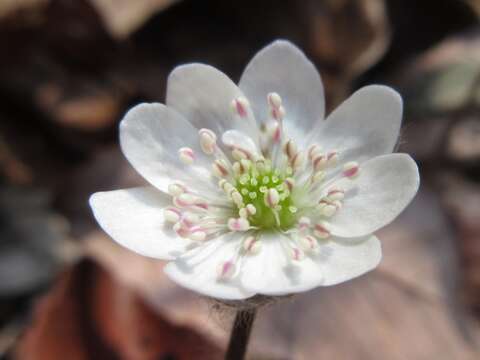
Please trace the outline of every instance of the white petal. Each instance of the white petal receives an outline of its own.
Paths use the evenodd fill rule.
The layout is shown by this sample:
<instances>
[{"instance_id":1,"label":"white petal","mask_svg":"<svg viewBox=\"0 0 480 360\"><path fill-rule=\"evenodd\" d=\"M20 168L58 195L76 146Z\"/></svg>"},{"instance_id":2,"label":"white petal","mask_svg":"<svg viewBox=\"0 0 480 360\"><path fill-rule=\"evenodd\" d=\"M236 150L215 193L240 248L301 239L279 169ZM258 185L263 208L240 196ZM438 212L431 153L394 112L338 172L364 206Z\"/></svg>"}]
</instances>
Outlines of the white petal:
<instances>
[{"instance_id":1,"label":"white petal","mask_svg":"<svg viewBox=\"0 0 480 360\"><path fill-rule=\"evenodd\" d=\"M210 297L224 299L244 299L253 296L254 293L243 290L237 276L227 280L219 280L218 275L218 268L221 263L231 260L238 251L240 243L240 238L238 234L234 233L229 233L208 242L200 248L195 249L171 262L164 269L165 273L174 281L180 285L194 291Z\"/></svg>"},{"instance_id":2,"label":"white petal","mask_svg":"<svg viewBox=\"0 0 480 360\"><path fill-rule=\"evenodd\" d=\"M217 189L212 180L210 172L211 160L201 150L199 144L198 131L178 113L162 104L140 104L129 111L125 116L120 125L120 144L126 157L139 173L153 185L164 192L168 192L168 185L175 181L182 181L188 186L192 185L198 190L215 193ZM186 165L179 159L178 150L183 147L190 147L195 153L196 158L192 165Z\"/></svg>"},{"instance_id":3,"label":"white petal","mask_svg":"<svg viewBox=\"0 0 480 360\"><path fill-rule=\"evenodd\" d=\"M176 258L179 254L183 253L191 241L177 236L171 229L171 225L164 223L162 208L171 205L170 197L153 188L144 187L103 192L97 192L90 197L90 205L96 219L105 232L121 245L135 252L145 256L168 260Z\"/></svg>"},{"instance_id":4,"label":"white petal","mask_svg":"<svg viewBox=\"0 0 480 360\"><path fill-rule=\"evenodd\" d=\"M261 236L261 250L258 254L245 256L244 262L242 267L241 280L243 287L248 290L257 293L268 295L283 295L305 291L312 287L310 284L313 280L318 286L323 280L322 274L318 272L315 264L311 259L307 258L301 261L295 262L290 259L285 248L282 244L288 241L284 236L278 233L267 233Z\"/></svg>"},{"instance_id":5,"label":"white petal","mask_svg":"<svg viewBox=\"0 0 480 360\"><path fill-rule=\"evenodd\" d=\"M379 263L382 257L381 242L373 235L369 235L361 238L349 239L333 238L320 247L318 253L312 257L313 261L319 266L319 270L323 277L323 281L321 286L330 286L350 280L359 276L375 268Z\"/></svg>"},{"instance_id":6,"label":"white petal","mask_svg":"<svg viewBox=\"0 0 480 360\"><path fill-rule=\"evenodd\" d=\"M258 52L247 66L241 78L239 86L251 103L257 121L263 122L268 114L267 95L272 92L278 93L281 97L286 112L285 127L288 136L303 143L305 135L310 132L316 122L323 119L325 106L323 86L318 72L315 67L296 46L287 41L280 40L274 42Z\"/></svg>"},{"instance_id":7,"label":"white petal","mask_svg":"<svg viewBox=\"0 0 480 360\"><path fill-rule=\"evenodd\" d=\"M343 178L334 184L346 190L343 206L330 221L332 228L332 234L342 237L359 237L372 233L388 224L396 218L410 202L418 190L419 184L419 177L418 168L414 160L408 154L391 154L377 157L366 162L361 166L358 178L351 180Z\"/></svg>"},{"instance_id":8,"label":"white petal","mask_svg":"<svg viewBox=\"0 0 480 360\"><path fill-rule=\"evenodd\" d=\"M246 118L241 118L235 115L232 109L232 101L244 96L240 89L224 74L213 67L202 64L187 64L175 68L168 77L166 105L177 110L197 128L207 128L213 131L219 136L229 129L234 128L245 132L255 139L258 135L252 111L248 109Z\"/></svg>"},{"instance_id":9,"label":"white petal","mask_svg":"<svg viewBox=\"0 0 480 360\"><path fill-rule=\"evenodd\" d=\"M309 143L319 143L325 151L334 150L339 150L341 161L353 161L362 162L376 156L391 153L397 141L402 117L402 100L399 94L387 86L373 85L362 88L356 92L329 115L327 119L319 124L313 132Z\"/></svg>"},{"instance_id":10,"label":"white petal","mask_svg":"<svg viewBox=\"0 0 480 360\"><path fill-rule=\"evenodd\" d=\"M254 292L269 295L283 295L310 290L316 287L334 285L357 277L369 271L377 266L381 258L381 244L375 236L368 236L364 238L346 240L335 238L322 242L315 253L307 253L305 258L299 262L290 260L281 242L287 240L280 235L269 235L262 237L262 250L258 255L247 257L242 268L242 283L244 288Z\"/></svg>"}]
</instances>

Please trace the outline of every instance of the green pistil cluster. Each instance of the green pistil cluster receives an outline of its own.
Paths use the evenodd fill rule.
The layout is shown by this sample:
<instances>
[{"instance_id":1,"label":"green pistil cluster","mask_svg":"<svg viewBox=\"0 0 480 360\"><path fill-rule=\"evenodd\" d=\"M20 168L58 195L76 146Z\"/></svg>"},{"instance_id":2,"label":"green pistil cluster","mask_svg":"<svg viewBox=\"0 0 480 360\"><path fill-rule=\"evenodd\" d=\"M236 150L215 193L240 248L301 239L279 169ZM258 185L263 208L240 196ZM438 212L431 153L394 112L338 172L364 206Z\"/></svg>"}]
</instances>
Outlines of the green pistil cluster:
<instances>
[{"instance_id":1,"label":"green pistil cluster","mask_svg":"<svg viewBox=\"0 0 480 360\"><path fill-rule=\"evenodd\" d=\"M252 204L256 210L255 214L249 216L248 218L250 225L264 229L273 228L279 228L285 230L291 227L296 223L298 210L294 204L288 187L285 181L289 172L287 168L287 174L282 174L277 170L266 170L260 173L254 169L250 169L249 171L237 177L234 186L242 196L244 205ZM265 195L270 189L274 189L278 192L279 198L279 202L272 208L265 203Z\"/></svg>"}]
</instances>

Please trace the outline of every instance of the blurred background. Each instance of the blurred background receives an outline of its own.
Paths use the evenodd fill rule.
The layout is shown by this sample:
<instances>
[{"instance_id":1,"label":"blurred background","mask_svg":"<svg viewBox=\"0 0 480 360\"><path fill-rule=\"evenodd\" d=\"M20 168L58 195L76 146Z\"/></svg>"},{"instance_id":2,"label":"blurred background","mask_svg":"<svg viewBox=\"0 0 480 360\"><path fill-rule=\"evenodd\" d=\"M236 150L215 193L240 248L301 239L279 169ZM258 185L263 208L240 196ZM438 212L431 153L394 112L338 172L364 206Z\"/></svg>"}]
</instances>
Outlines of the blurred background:
<instances>
[{"instance_id":1,"label":"blurred background","mask_svg":"<svg viewBox=\"0 0 480 360\"><path fill-rule=\"evenodd\" d=\"M316 64L324 81L330 110L362 85L376 83L392 85L403 95L406 107L399 151L411 153L419 163L423 181L419 194L406 212L380 233L385 256L378 270L339 286L311 291L263 310L256 322L250 350L251 359L456 359L480 359L480 1L476 0L245 0L239 1L207 0L0 0L0 359L108 359L144 360L221 359L232 316L167 280L161 270L163 264L133 254L114 244L95 224L86 201L92 192L135 186L144 182L125 161L118 147L117 124L128 107L143 101L163 101L167 74L178 64L195 61L213 64L237 81L246 62L262 47L278 37L293 40Z\"/></svg>"}]
</instances>

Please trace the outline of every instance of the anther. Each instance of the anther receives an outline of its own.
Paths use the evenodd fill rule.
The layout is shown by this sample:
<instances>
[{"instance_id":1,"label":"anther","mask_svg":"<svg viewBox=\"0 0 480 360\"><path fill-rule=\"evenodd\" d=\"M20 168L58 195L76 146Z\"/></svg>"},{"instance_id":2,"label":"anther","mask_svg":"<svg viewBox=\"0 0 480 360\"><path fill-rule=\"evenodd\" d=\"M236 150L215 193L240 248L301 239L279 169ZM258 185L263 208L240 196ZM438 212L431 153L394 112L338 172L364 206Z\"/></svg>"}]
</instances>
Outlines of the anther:
<instances>
[{"instance_id":1,"label":"anther","mask_svg":"<svg viewBox=\"0 0 480 360\"><path fill-rule=\"evenodd\" d=\"M173 226L173 230L175 231L177 235L183 238L187 238L190 234L190 229L184 226L179 222Z\"/></svg>"},{"instance_id":2,"label":"anther","mask_svg":"<svg viewBox=\"0 0 480 360\"><path fill-rule=\"evenodd\" d=\"M284 118L285 114L285 110L283 106L281 106L277 108L272 108L270 109L270 113L272 118L278 121L280 121Z\"/></svg>"},{"instance_id":3,"label":"anther","mask_svg":"<svg viewBox=\"0 0 480 360\"><path fill-rule=\"evenodd\" d=\"M234 148L232 151L232 157L236 160L247 159L247 155L245 151L242 151L242 150L238 148Z\"/></svg>"},{"instance_id":4,"label":"anther","mask_svg":"<svg viewBox=\"0 0 480 360\"><path fill-rule=\"evenodd\" d=\"M327 201L323 200L321 200L318 205L317 208L319 210L320 214L326 217L330 217L334 215L337 210L337 207L333 204Z\"/></svg>"},{"instance_id":5,"label":"anther","mask_svg":"<svg viewBox=\"0 0 480 360\"><path fill-rule=\"evenodd\" d=\"M342 189L338 187L334 186L329 189L327 193L327 196L329 200L334 201L343 200L345 195L345 191Z\"/></svg>"},{"instance_id":6,"label":"anther","mask_svg":"<svg viewBox=\"0 0 480 360\"><path fill-rule=\"evenodd\" d=\"M256 207L252 204L247 204L245 210L246 208L246 210L249 216L250 215L255 215L257 210L256 211Z\"/></svg>"},{"instance_id":7,"label":"anther","mask_svg":"<svg viewBox=\"0 0 480 360\"><path fill-rule=\"evenodd\" d=\"M275 92L274 92L267 94L267 100L269 105L273 108L279 108L282 104L282 100L279 94Z\"/></svg>"},{"instance_id":8,"label":"anther","mask_svg":"<svg viewBox=\"0 0 480 360\"><path fill-rule=\"evenodd\" d=\"M248 220L240 217L241 218L230 218L227 223L229 230L234 231L245 231L249 229L250 228L250 224Z\"/></svg>"},{"instance_id":9,"label":"anther","mask_svg":"<svg viewBox=\"0 0 480 360\"><path fill-rule=\"evenodd\" d=\"M291 164L293 169L297 169L302 166L304 162L303 160L304 158L302 153L301 152L297 152L291 160Z\"/></svg>"},{"instance_id":10,"label":"anther","mask_svg":"<svg viewBox=\"0 0 480 360\"><path fill-rule=\"evenodd\" d=\"M228 194L235 188L232 184L225 180L224 181L220 186L220 182L219 185L224 192Z\"/></svg>"},{"instance_id":11,"label":"anther","mask_svg":"<svg viewBox=\"0 0 480 360\"><path fill-rule=\"evenodd\" d=\"M336 165L336 164L338 160L338 152L336 151L332 151L327 154L327 166L331 167L332 166Z\"/></svg>"},{"instance_id":12,"label":"anther","mask_svg":"<svg viewBox=\"0 0 480 360\"><path fill-rule=\"evenodd\" d=\"M289 177L284 180L284 183L287 187L290 192L291 192L295 184L295 182L294 178Z\"/></svg>"},{"instance_id":13,"label":"anther","mask_svg":"<svg viewBox=\"0 0 480 360\"><path fill-rule=\"evenodd\" d=\"M357 162L352 162L354 161L346 163L343 167L343 175L348 178L352 179L356 178L359 174L359 166Z\"/></svg>"},{"instance_id":14,"label":"anther","mask_svg":"<svg viewBox=\"0 0 480 360\"><path fill-rule=\"evenodd\" d=\"M244 240L243 245L243 249L248 253L253 255L259 253L261 249L261 242L254 236L249 236Z\"/></svg>"},{"instance_id":15,"label":"anther","mask_svg":"<svg viewBox=\"0 0 480 360\"><path fill-rule=\"evenodd\" d=\"M303 231L308 230L311 224L311 222L310 218L303 216L298 220L298 227L300 231Z\"/></svg>"},{"instance_id":16,"label":"anther","mask_svg":"<svg viewBox=\"0 0 480 360\"><path fill-rule=\"evenodd\" d=\"M178 196L174 197L172 201L173 201L174 205L180 207L185 207L193 205L195 201L195 197L191 195L186 193L183 193Z\"/></svg>"},{"instance_id":17,"label":"anther","mask_svg":"<svg viewBox=\"0 0 480 360\"><path fill-rule=\"evenodd\" d=\"M275 188L271 188L267 190L264 196L264 200L266 205L271 208L275 208L275 206L279 203L280 199L278 191Z\"/></svg>"},{"instance_id":18,"label":"anther","mask_svg":"<svg viewBox=\"0 0 480 360\"><path fill-rule=\"evenodd\" d=\"M321 147L315 143L308 148L308 152L307 152L309 161L310 160L311 162L312 160L316 155L320 154L321 150Z\"/></svg>"},{"instance_id":19,"label":"anther","mask_svg":"<svg viewBox=\"0 0 480 360\"><path fill-rule=\"evenodd\" d=\"M236 267L233 261L226 261L221 263L220 263L217 269L217 273L219 280L225 280L230 278L234 275Z\"/></svg>"},{"instance_id":20,"label":"anther","mask_svg":"<svg viewBox=\"0 0 480 360\"><path fill-rule=\"evenodd\" d=\"M233 162L232 168L235 175L237 176L243 173L242 168L239 162L235 162L234 164Z\"/></svg>"},{"instance_id":21,"label":"anther","mask_svg":"<svg viewBox=\"0 0 480 360\"><path fill-rule=\"evenodd\" d=\"M213 154L215 150L217 137L215 133L209 129L204 128L199 130L200 144L200 146L204 153L209 154Z\"/></svg>"},{"instance_id":22,"label":"anther","mask_svg":"<svg viewBox=\"0 0 480 360\"><path fill-rule=\"evenodd\" d=\"M206 239L206 235L207 235L204 229L200 227L196 226L190 229L190 233L188 237L192 240L195 241L202 241Z\"/></svg>"},{"instance_id":23,"label":"anther","mask_svg":"<svg viewBox=\"0 0 480 360\"><path fill-rule=\"evenodd\" d=\"M283 149L285 153L290 160L297 154L298 150L298 149L295 143L290 138L285 144Z\"/></svg>"},{"instance_id":24,"label":"anther","mask_svg":"<svg viewBox=\"0 0 480 360\"><path fill-rule=\"evenodd\" d=\"M312 164L315 171L323 170L327 167L327 163L328 161L327 157L322 154L316 154L313 158L312 160Z\"/></svg>"},{"instance_id":25,"label":"anther","mask_svg":"<svg viewBox=\"0 0 480 360\"><path fill-rule=\"evenodd\" d=\"M299 238L298 242L301 249L305 251L310 251L314 250L318 247L318 243L316 239L313 236L307 235Z\"/></svg>"},{"instance_id":26,"label":"anther","mask_svg":"<svg viewBox=\"0 0 480 360\"><path fill-rule=\"evenodd\" d=\"M200 221L199 216L195 214L191 213L187 213L181 218L181 222L183 226L187 227L191 227Z\"/></svg>"},{"instance_id":27,"label":"anther","mask_svg":"<svg viewBox=\"0 0 480 360\"><path fill-rule=\"evenodd\" d=\"M190 165L194 162L195 157L194 152L191 148L185 147L183 147L178 150L178 153L181 161L185 164Z\"/></svg>"},{"instance_id":28,"label":"anther","mask_svg":"<svg viewBox=\"0 0 480 360\"><path fill-rule=\"evenodd\" d=\"M235 99L234 99L231 104L232 110L239 116L243 118L247 117L248 113L249 104L248 100L244 97L239 97Z\"/></svg>"},{"instance_id":29,"label":"anther","mask_svg":"<svg viewBox=\"0 0 480 360\"><path fill-rule=\"evenodd\" d=\"M240 207L241 206L243 206L243 198L239 191L235 189L231 191L230 195L235 204Z\"/></svg>"},{"instance_id":30,"label":"anther","mask_svg":"<svg viewBox=\"0 0 480 360\"><path fill-rule=\"evenodd\" d=\"M298 248L294 247L293 247L289 249L289 254L292 260L299 261L303 260L305 257L305 255L303 251Z\"/></svg>"},{"instance_id":31,"label":"anther","mask_svg":"<svg viewBox=\"0 0 480 360\"><path fill-rule=\"evenodd\" d=\"M165 208L163 213L164 215L164 219L168 222L175 223L179 221L181 216L181 212L179 209L172 207L168 207L170 208Z\"/></svg>"},{"instance_id":32,"label":"anther","mask_svg":"<svg viewBox=\"0 0 480 360\"><path fill-rule=\"evenodd\" d=\"M326 239L330 237L330 227L328 223L323 221L320 221L314 225L314 232L313 232L316 237L320 239Z\"/></svg>"},{"instance_id":33,"label":"anther","mask_svg":"<svg viewBox=\"0 0 480 360\"><path fill-rule=\"evenodd\" d=\"M182 185L177 183L173 183L168 186L168 193L173 196L177 196L185 192L186 192L186 188Z\"/></svg>"},{"instance_id":34,"label":"anther","mask_svg":"<svg viewBox=\"0 0 480 360\"><path fill-rule=\"evenodd\" d=\"M250 169L252 165L252 162L250 160L246 159L242 159L241 161L240 159L240 163L242 167L244 172L248 172Z\"/></svg>"},{"instance_id":35,"label":"anther","mask_svg":"<svg viewBox=\"0 0 480 360\"><path fill-rule=\"evenodd\" d=\"M229 174L228 170L228 166L224 160L222 159L216 159L212 165L213 172L215 176L220 177L225 177Z\"/></svg>"}]
</instances>

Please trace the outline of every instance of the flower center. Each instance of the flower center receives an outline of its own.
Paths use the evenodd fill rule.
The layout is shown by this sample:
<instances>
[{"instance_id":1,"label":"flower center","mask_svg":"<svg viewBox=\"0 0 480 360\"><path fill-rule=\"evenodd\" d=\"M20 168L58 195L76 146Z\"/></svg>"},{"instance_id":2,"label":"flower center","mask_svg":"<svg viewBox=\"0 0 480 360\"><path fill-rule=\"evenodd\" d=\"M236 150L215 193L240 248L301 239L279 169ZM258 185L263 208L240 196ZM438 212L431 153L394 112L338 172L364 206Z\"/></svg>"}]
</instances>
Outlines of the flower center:
<instances>
[{"instance_id":1,"label":"flower center","mask_svg":"<svg viewBox=\"0 0 480 360\"><path fill-rule=\"evenodd\" d=\"M211 176L217 178L221 193L201 194L187 184L173 183L169 187L173 205L164 209L164 220L173 224L173 230L180 236L196 242L204 242L228 232L241 232L245 234L235 258L220 264L219 278L231 277L234 272L236 260L245 254L256 254L262 246L262 230L277 229L285 236L282 245L293 260L302 260L305 252L316 251L319 243L331 237L331 227L328 220L342 208L346 190L334 184L341 178L355 179L359 173L359 163L347 162L338 168L339 152L334 149L323 150L317 143L300 150L293 140L285 137L283 125L285 112L280 95L271 92L267 98L269 109L268 118L259 129L258 140L252 137L246 132L238 130L228 130L221 134L222 147L217 144L217 134L209 129L200 129L198 133L202 157L190 147L178 148L179 159L188 167L210 166ZM252 120L251 109L247 99L240 97L232 101L233 114L245 123Z\"/></svg>"},{"instance_id":2,"label":"flower center","mask_svg":"<svg viewBox=\"0 0 480 360\"><path fill-rule=\"evenodd\" d=\"M251 166L246 172L235 178L234 188L240 193L242 200L236 204L239 210L240 217L246 215L251 225L262 229L277 228L286 230L294 225L297 220L296 214L298 210L295 206L290 192L289 183L294 180L288 177L291 173L291 168L289 168L283 173L277 169L273 170L269 161L260 161Z\"/></svg>"}]
</instances>

